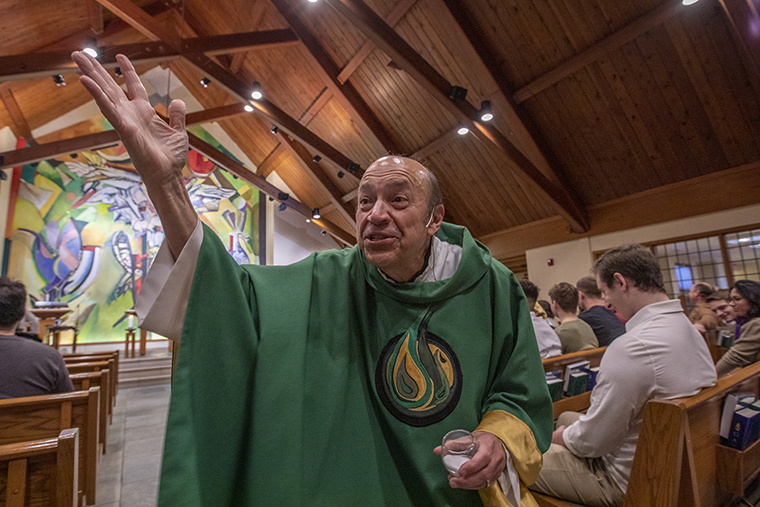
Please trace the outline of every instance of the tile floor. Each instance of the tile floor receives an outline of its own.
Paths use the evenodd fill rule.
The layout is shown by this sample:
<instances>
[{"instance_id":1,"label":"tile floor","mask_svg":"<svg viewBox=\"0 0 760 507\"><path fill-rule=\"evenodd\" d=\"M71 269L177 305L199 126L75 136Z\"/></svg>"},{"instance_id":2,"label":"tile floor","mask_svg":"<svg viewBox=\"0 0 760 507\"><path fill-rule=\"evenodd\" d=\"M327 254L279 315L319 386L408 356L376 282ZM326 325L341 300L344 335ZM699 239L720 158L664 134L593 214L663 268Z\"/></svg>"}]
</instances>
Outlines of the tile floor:
<instances>
[{"instance_id":1,"label":"tile floor","mask_svg":"<svg viewBox=\"0 0 760 507\"><path fill-rule=\"evenodd\" d=\"M157 494L170 392L170 385L147 386L119 390L113 417L113 422L109 428L107 453L101 457L98 467L97 502L95 507L155 507L157 502Z\"/></svg>"}]
</instances>

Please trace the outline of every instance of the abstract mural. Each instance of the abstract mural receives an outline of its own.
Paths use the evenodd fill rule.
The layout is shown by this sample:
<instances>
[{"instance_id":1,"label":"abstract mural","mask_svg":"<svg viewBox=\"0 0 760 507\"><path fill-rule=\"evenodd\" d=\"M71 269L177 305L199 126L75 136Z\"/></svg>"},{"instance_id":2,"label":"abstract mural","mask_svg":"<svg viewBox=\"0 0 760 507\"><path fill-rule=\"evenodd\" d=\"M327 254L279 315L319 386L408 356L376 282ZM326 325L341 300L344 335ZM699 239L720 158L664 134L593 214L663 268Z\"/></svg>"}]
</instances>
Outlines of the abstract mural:
<instances>
[{"instance_id":1,"label":"abstract mural","mask_svg":"<svg viewBox=\"0 0 760 507\"><path fill-rule=\"evenodd\" d=\"M32 299L66 302L72 311L63 320L64 325L76 325L79 330L78 343L124 341L126 324L125 311L132 308L144 277L164 238L163 228L139 176L131 164L126 150L120 145L111 148L62 156L23 167L17 185L11 230L7 232L11 249L6 249L8 276L24 282ZM184 175L186 187L201 220L215 231L239 264L254 264L258 262L258 191L247 183L221 169L192 149ZM194 127L191 131L217 148L232 156L202 128Z\"/></svg>"}]
</instances>

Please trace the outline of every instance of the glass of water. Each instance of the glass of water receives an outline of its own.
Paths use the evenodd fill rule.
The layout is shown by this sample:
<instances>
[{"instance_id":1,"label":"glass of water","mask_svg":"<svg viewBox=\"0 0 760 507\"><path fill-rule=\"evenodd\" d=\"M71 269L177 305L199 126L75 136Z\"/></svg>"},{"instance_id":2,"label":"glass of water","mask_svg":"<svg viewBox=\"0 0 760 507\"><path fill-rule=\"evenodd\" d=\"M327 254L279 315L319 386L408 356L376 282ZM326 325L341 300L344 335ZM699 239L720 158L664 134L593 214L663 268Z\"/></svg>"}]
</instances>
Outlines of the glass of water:
<instances>
[{"instance_id":1,"label":"glass of water","mask_svg":"<svg viewBox=\"0 0 760 507\"><path fill-rule=\"evenodd\" d=\"M453 475L458 475L459 468L473 457L477 451L478 447L477 443L473 434L466 430L460 429L449 431L443 438L441 452L442 461L446 469Z\"/></svg>"}]
</instances>

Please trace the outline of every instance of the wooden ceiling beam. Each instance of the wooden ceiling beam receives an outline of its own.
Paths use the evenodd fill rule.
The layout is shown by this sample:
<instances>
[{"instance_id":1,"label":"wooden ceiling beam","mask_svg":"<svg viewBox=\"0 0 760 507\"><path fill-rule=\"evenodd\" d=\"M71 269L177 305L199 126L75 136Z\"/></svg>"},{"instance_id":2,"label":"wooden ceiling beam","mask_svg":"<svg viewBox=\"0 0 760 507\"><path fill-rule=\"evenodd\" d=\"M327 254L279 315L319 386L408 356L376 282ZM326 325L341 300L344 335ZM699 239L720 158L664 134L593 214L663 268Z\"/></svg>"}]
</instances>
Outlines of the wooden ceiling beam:
<instances>
[{"instance_id":1,"label":"wooden ceiling beam","mask_svg":"<svg viewBox=\"0 0 760 507\"><path fill-rule=\"evenodd\" d=\"M190 146L216 164L242 179L250 183L269 196L278 199L281 192L278 188L271 184L263 177L252 172L235 160L192 134L188 133ZM312 219L312 208L289 196L285 203L292 209L324 229L343 244L352 247L355 243L354 235L345 231L326 219Z\"/></svg>"},{"instance_id":2,"label":"wooden ceiling beam","mask_svg":"<svg viewBox=\"0 0 760 507\"><path fill-rule=\"evenodd\" d=\"M99 35L104 32L104 28L103 7L94 0L86 0L87 7L90 24L90 29L93 35Z\"/></svg>"},{"instance_id":3,"label":"wooden ceiling beam","mask_svg":"<svg viewBox=\"0 0 760 507\"><path fill-rule=\"evenodd\" d=\"M249 104L260 114L275 125L316 150L324 158L329 159L338 166L355 174L361 174L361 169L355 169L359 166L345 155L295 120L265 98L258 100L251 100L249 86L234 75L201 53L192 53L184 55L187 60L212 79L221 87L242 102Z\"/></svg>"},{"instance_id":4,"label":"wooden ceiling beam","mask_svg":"<svg viewBox=\"0 0 760 507\"><path fill-rule=\"evenodd\" d=\"M343 195L341 191L330 178L318 163L314 161L313 155L300 143L294 140L284 133L278 131L277 136L281 144L294 158L300 167L308 174L312 174L318 181L320 186L331 194L331 202L336 205L336 209L346 218L351 225L352 229L356 229L355 215L356 217L356 211L350 203L345 203L341 200Z\"/></svg>"},{"instance_id":5,"label":"wooden ceiling beam","mask_svg":"<svg viewBox=\"0 0 760 507\"><path fill-rule=\"evenodd\" d=\"M549 178L556 181L576 202L580 202L579 194L551 152L546 142L529 116L520 113L513 102L511 91L508 87L508 78L504 72L504 68L486 42L471 13L463 2L456 0L437 0L441 2L440 9L447 9L452 18L467 39L501 93L508 103L502 106L499 113L504 115L504 120L516 141L520 143L527 157Z\"/></svg>"},{"instance_id":6,"label":"wooden ceiling beam","mask_svg":"<svg viewBox=\"0 0 760 507\"><path fill-rule=\"evenodd\" d=\"M273 30L197 37L182 40L182 52L200 52L209 55L229 54L239 52L245 52L255 49L299 43L299 37L290 29Z\"/></svg>"},{"instance_id":7,"label":"wooden ceiling beam","mask_svg":"<svg viewBox=\"0 0 760 507\"><path fill-rule=\"evenodd\" d=\"M312 62L312 66L332 94L356 123L373 135L389 153L402 153L401 145L394 135L380 120L350 82L341 83L338 79L340 69L333 59L294 9L290 3L284 0L269 0L287 22L301 41L301 51L307 59Z\"/></svg>"},{"instance_id":8,"label":"wooden ceiling beam","mask_svg":"<svg viewBox=\"0 0 760 507\"><path fill-rule=\"evenodd\" d=\"M134 64L168 62L191 52L182 48L192 48L192 52L209 52L213 54L233 52L241 47L246 51L258 46L265 47L274 44L294 44L298 39L291 30L276 30L270 31L181 39L181 49L174 49L162 41L144 42L98 48L99 52L98 59L105 68L116 67L116 54L125 54ZM56 73L79 72L71 58L71 52L67 51L35 52L18 55L0 56L0 82L49 76Z\"/></svg>"},{"instance_id":9,"label":"wooden ceiling beam","mask_svg":"<svg viewBox=\"0 0 760 507\"><path fill-rule=\"evenodd\" d=\"M455 129L445 133L425 146L424 146L411 155L412 158L423 159L429 155L437 151L456 140L460 136Z\"/></svg>"},{"instance_id":10,"label":"wooden ceiling beam","mask_svg":"<svg viewBox=\"0 0 760 507\"><path fill-rule=\"evenodd\" d=\"M257 166L256 173L266 178L274 171L275 165L274 167L275 162L279 159L280 155L285 152L285 148L282 143L278 143L274 149L264 158L261 163Z\"/></svg>"},{"instance_id":11,"label":"wooden ceiling beam","mask_svg":"<svg viewBox=\"0 0 760 507\"><path fill-rule=\"evenodd\" d=\"M666 1L622 28L602 39L577 55L572 57L553 69L538 77L515 92L513 98L514 102L518 104L537 94L592 63L610 52L615 50L646 32L653 27L666 21L686 7L682 5L682 0L666 0Z\"/></svg>"},{"instance_id":12,"label":"wooden ceiling beam","mask_svg":"<svg viewBox=\"0 0 760 507\"><path fill-rule=\"evenodd\" d=\"M40 144L36 146L0 153L0 157L4 159L0 164L0 168L13 167L32 163L71 153L95 150L114 145L120 142L116 131L110 130L48 143ZM237 114L248 113L243 110L243 104L234 104L191 113L186 116L186 125L196 125L218 120Z\"/></svg>"},{"instance_id":13,"label":"wooden ceiling beam","mask_svg":"<svg viewBox=\"0 0 760 507\"><path fill-rule=\"evenodd\" d=\"M266 14L269 4L268 0L256 0L253 5L250 11L250 20L247 26L243 27L253 31L257 31L261 25ZM234 74L236 74L240 71L245 60L246 54L245 52L235 52L232 56L229 66L229 70Z\"/></svg>"},{"instance_id":14,"label":"wooden ceiling beam","mask_svg":"<svg viewBox=\"0 0 760 507\"><path fill-rule=\"evenodd\" d=\"M180 50L182 42L179 36L171 28L160 22L130 0L95 0L100 4L121 19L150 39L154 41L162 41L169 45L176 50Z\"/></svg>"},{"instance_id":15,"label":"wooden ceiling beam","mask_svg":"<svg viewBox=\"0 0 760 507\"><path fill-rule=\"evenodd\" d=\"M760 74L760 39L758 35L760 28L760 15L752 0L719 0L728 21L734 41L737 45L743 61L755 78Z\"/></svg>"},{"instance_id":16,"label":"wooden ceiling beam","mask_svg":"<svg viewBox=\"0 0 760 507\"><path fill-rule=\"evenodd\" d=\"M369 7L360 0L325 0L362 31L366 35L395 62L435 98L464 125L482 140L492 145L506 154L513 172L530 183L536 193L546 199L569 224L574 231L584 231L588 229L588 219L585 211L579 200L560 185L546 177L509 139L493 126L485 122L476 121L478 110L466 101L454 101L449 98L451 84L439 73Z\"/></svg>"},{"instance_id":17,"label":"wooden ceiling beam","mask_svg":"<svg viewBox=\"0 0 760 507\"><path fill-rule=\"evenodd\" d=\"M15 127L14 132L17 136L22 137L30 144L34 146L38 144L34 139L29 125L15 98L11 89L6 86L4 86L0 88L0 99L4 105Z\"/></svg>"},{"instance_id":18,"label":"wooden ceiling beam","mask_svg":"<svg viewBox=\"0 0 760 507\"><path fill-rule=\"evenodd\" d=\"M346 82L372 52L377 47L372 40L368 40L343 68L337 78L340 83ZM418 1L416 0L401 0L388 15L385 20L389 26L394 27Z\"/></svg>"}]
</instances>

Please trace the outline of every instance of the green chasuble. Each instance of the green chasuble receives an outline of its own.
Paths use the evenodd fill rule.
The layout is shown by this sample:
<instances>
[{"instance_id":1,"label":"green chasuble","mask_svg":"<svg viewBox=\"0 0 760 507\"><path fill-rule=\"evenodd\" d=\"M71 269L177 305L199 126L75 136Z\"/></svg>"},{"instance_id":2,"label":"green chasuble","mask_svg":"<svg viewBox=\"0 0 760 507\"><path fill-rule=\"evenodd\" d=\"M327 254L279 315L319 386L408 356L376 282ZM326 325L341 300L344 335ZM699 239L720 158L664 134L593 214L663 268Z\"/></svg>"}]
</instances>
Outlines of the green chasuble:
<instances>
[{"instance_id":1,"label":"green chasuble","mask_svg":"<svg viewBox=\"0 0 760 507\"><path fill-rule=\"evenodd\" d=\"M290 266L238 266L212 231L206 227L185 318L178 364L174 376L159 499L159 506L364 506L461 506L482 505L477 491L451 489L441 459L432 451L450 429L475 429L488 411L503 411L513 415L529 427L541 452L548 450L551 436L552 408L525 297L513 275L463 228L444 223L437 235L440 240L462 246L462 258L454 277L439 282L391 284L366 260L358 248L320 252Z\"/></svg>"}]
</instances>

